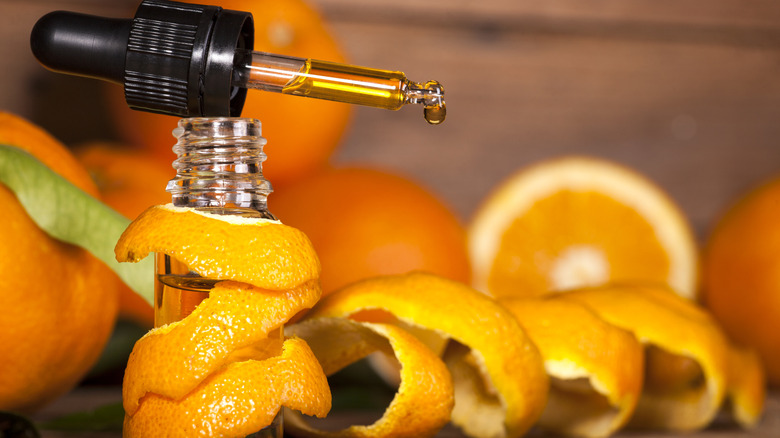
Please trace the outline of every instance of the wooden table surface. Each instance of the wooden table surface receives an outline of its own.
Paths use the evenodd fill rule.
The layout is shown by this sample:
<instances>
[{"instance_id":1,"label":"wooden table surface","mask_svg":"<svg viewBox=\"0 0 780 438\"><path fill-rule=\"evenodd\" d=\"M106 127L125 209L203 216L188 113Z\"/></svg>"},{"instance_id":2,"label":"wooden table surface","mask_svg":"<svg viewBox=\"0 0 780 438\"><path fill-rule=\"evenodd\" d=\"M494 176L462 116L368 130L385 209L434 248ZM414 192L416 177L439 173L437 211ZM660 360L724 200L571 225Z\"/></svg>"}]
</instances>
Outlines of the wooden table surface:
<instances>
[{"instance_id":1,"label":"wooden table surface","mask_svg":"<svg viewBox=\"0 0 780 438\"><path fill-rule=\"evenodd\" d=\"M767 399L765 413L762 421L756 429L751 431L744 431L730 423L718 420L705 430L688 434L677 434L658 432L625 431L613 436L617 437L646 438L670 438L676 436L688 438L760 438L780 437L780 391L772 391ZM104 405L121 401L121 391L119 387L84 387L71 392L49 406L34 418L41 420L52 419L66 414L91 410ZM369 424L381 415L380 411L357 412L353 411L333 412L326 420L328 428L343 427L354 424ZM42 438L118 438L122 435L119 431L78 433L51 431L43 431ZM436 437L441 438L461 438L466 436L449 424ZM546 436L539 431L533 429L528 436L535 437Z\"/></svg>"}]
</instances>

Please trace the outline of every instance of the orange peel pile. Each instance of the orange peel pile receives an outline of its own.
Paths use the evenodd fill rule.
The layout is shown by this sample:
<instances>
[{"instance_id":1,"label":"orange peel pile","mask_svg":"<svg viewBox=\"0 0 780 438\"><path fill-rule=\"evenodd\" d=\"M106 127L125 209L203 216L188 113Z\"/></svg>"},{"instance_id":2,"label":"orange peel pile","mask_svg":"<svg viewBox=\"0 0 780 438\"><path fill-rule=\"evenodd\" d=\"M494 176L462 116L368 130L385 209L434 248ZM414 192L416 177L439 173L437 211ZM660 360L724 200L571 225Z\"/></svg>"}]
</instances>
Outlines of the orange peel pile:
<instances>
[{"instance_id":1,"label":"orange peel pile","mask_svg":"<svg viewBox=\"0 0 780 438\"><path fill-rule=\"evenodd\" d=\"M115 250L119 261L137 261L153 251L170 255L204 276L220 280L186 319L153 329L136 344L127 366L124 385L125 436L171 435L246 436L270 424L281 408L287 407L286 430L294 436L327 438L432 437L450 421L471 437L520 437L535 426L564 436L606 437L627 426L689 432L707 426L729 399L733 418L746 429L755 425L762 414L766 379L756 353L732 345L708 313L665 287L637 286L603 286L538 297L494 299L462 283L421 272L370 278L347 286L320 300L319 263L304 233L274 221L220 216L169 206L155 206L138 217L124 233ZM326 377L366 357L381 357L398 365L398 391L380 419L369 425L355 425L339 431L318 430L303 415L322 417L330 411L331 397ZM275 337L284 325L286 337Z\"/></svg>"},{"instance_id":2,"label":"orange peel pile","mask_svg":"<svg viewBox=\"0 0 780 438\"><path fill-rule=\"evenodd\" d=\"M123 403L125 410L124 436L245 436L268 426L283 405L309 415L324 416L330 411L331 399L326 376L308 345L299 338L281 340L269 336L297 313L312 306L321 296L318 279L319 265L309 240L299 231L273 221L212 215L168 206L155 206L145 211L124 232L115 249L118 261L137 261L152 252L165 253L185 263L198 274L219 280L206 299L186 318L152 330L137 342L129 359L123 386Z\"/></svg>"},{"instance_id":3,"label":"orange peel pile","mask_svg":"<svg viewBox=\"0 0 780 438\"><path fill-rule=\"evenodd\" d=\"M684 431L698 430L710 424L724 404L727 397L731 399L736 419L742 426L749 427L757 421L763 406L763 382L760 366L749 353L743 353L730 343L712 317L701 308L664 287L638 286L612 286L573 291L555 296L564 300L578 302L588 307L609 323L632 332L645 346L646 362L644 389L630 423L634 427ZM736 366L745 367L743 377L737 378Z\"/></svg>"},{"instance_id":4,"label":"orange peel pile","mask_svg":"<svg viewBox=\"0 0 780 438\"><path fill-rule=\"evenodd\" d=\"M335 317L370 320L376 318L376 311L388 312L405 324L432 331L455 341L454 347L444 353L444 360L453 376L455 404L450 420L468 435L475 437L512 437L524 435L540 417L545 406L548 389L548 380L540 353L511 314L494 300L463 284L433 275L415 272L410 274L379 277L354 283L324 298L307 316L307 320Z\"/></svg>"},{"instance_id":5,"label":"orange peel pile","mask_svg":"<svg viewBox=\"0 0 780 438\"><path fill-rule=\"evenodd\" d=\"M608 323L586 307L573 301L556 300L543 298L509 298L501 300L502 304L515 315L531 339L541 351L551 382L548 404L539 422L540 427L560 435L593 437L608 436L623 427L633 414L642 390L644 363L643 347L632 334Z\"/></svg>"}]
</instances>

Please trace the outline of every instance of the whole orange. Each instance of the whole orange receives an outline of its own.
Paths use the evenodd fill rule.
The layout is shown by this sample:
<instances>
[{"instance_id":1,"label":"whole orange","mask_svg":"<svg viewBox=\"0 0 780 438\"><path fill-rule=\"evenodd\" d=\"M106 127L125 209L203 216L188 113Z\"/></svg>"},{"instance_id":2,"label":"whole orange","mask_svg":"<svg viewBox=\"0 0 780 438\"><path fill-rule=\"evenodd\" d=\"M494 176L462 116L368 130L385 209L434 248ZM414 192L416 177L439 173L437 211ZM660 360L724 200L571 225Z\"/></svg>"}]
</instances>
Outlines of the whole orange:
<instances>
[{"instance_id":1,"label":"whole orange","mask_svg":"<svg viewBox=\"0 0 780 438\"><path fill-rule=\"evenodd\" d=\"M270 156L264 167L265 176L278 187L298 179L324 165L340 141L350 119L351 107L341 103L291 96L249 89L242 116L260 119L263 125L263 136L269 140L265 152ZM216 0L211 3L230 9L253 12L255 27L255 50L305 58L312 58L338 62L344 62L344 55L317 11L304 0ZM170 162L176 157L171 150L175 141L171 134L179 118L130 110L124 100L122 88L110 84L105 89L113 119L122 139L128 143L145 147L159 154Z\"/></svg>"},{"instance_id":2,"label":"whole orange","mask_svg":"<svg viewBox=\"0 0 780 438\"><path fill-rule=\"evenodd\" d=\"M777 326L780 319L780 225L780 177L753 189L729 208L713 229L706 244L703 259L704 302L734 340L745 345L754 347L760 353L770 384L780 385L780 331Z\"/></svg>"},{"instance_id":3,"label":"whole orange","mask_svg":"<svg viewBox=\"0 0 780 438\"><path fill-rule=\"evenodd\" d=\"M379 275L404 273L415 270L426 271L462 282L469 282L470 268L466 251L465 232L462 225L448 208L430 192L409 179L380 170L353 167L325 170L293 185L279 190L269 197L269 208L283 222L301 230L309 236L322 264L321 284L325 294L360 279Z\"/></svg>"},{"instance_id":4,"label":"whole orange","mask_svg":"<svg viewBox=\"0 0 780 438\"><path fill-rule=\"evenodd\" d=\"M4 210L0 218L0 307L7 310L0 320L0 342L3 358L0 362L0 410L33 411L74 387L96 361L113 329L117 308L116 280L112 271L85 250L52 238L35 224L10 190L0 184L0 202ZM93 196L99 195L97 189L86 171L62 144L38 127L12 114L0 113L0 143L18 147L32 154L53 170Z\"/></svg>"},{"instance_id":5,"label":"whole orange","mask_svg":"<svg viewBox=\"0 0 780 438\"><path fill-rule=\"evenodd\" d=\"M129 219L133 219L152 205L165 204L171 201L171 195L165 191L167 182L176 175L171 163L144 149L130 148L122 145L107 143L92 143L79 147L76 151L76 157L89 172L99 189L101 198L105 203ZM152 327L154 323L154 311L151 305L120 281L119 290L119 317L133 321L145 327Z\"/></svg>"}]
</instances>

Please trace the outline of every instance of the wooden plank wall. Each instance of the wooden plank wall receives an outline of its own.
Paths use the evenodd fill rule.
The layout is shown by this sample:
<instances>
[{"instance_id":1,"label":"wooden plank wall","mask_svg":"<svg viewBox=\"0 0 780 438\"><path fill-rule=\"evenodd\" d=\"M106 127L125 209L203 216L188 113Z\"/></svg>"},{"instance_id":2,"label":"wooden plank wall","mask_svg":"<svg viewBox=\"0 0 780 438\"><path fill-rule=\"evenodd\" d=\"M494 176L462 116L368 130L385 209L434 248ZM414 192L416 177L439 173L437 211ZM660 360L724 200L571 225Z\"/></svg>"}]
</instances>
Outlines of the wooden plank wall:
<instances>
[{"instance_id":1,"label":"wooden plank wall","mask_svg":"<svg viewBox=\"0 0 780 438\"><path fill-rule=\"evenodd\" d=\"M412 80L438 79L445 85L449 117L442 126L426 126L418 109L408 108L395 113L360 108L346 142L337 155L338 161L380 163L419 179L442 195L466 222L483 197L501 180L519 168L546 158L569 154L584 154L608 158L632 166L659 183L682 207L701 236L730 199L757 182L780 171L780 3L771 1L707 0L658 1L648 0L551 0L519 1L507 0L419 2L415 1L314 0L355 63L405 71Z\"/></svg>"},{"instance_id":2,"label":"wooden plank wall","mask_svg":"<svg viewBox=\"0 0 780 438\"><path fill-rule=\"evenodd\" d=\"M701 236L729 201L768 175L780 174L780 39L780 2L769 0L448 0L310 0L321 12L354 64L405 71L412 81L438 80L445 85L449 114L443 126L427 126L419 108L406 108L396 112L359 108L335 162L380 165L419 180L448 203L465 223L491 188L519 168L546 158L570 154L583 154L608 158L632 166L660 184L680 204ZM0 0L3 42L0 47L0 107L46 118L44 108L63 99L75 106L84 97L27 73L38 71L26 43L33 20L49 9L88 6L108 15L134 9L135 0L106 3L95 0ZM64 138L86 127L98 135L109 134L99 113L88 119L70 120L68 125L50 127Z\"/></svg>"}]
</instances>

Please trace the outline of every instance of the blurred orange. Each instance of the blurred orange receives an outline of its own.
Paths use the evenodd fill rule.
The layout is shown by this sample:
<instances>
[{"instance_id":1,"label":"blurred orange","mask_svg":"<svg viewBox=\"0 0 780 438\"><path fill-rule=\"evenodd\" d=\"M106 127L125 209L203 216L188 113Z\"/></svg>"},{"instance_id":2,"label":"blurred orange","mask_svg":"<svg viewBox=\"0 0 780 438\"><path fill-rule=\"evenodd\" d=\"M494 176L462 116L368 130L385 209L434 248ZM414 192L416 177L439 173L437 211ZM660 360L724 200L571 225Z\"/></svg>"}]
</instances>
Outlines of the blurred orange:
<instances>
[{"instance_id":1,"label":"blurred orange","mask_svg":"<svg viewBox=\"0 0 780 438\"><path fill-rule=\"evenodd\" d=\"M269 208L282 222L302 230L309 236L322 264L321 282L325 294L360 279L380 275L405 273L414 270L421 270L466 283L470 280L470 268L466 251L465 232L459 221L445 205L428 191L408 179L383 171L357 167L326 170L288 187L281 189L269 197Z\"/></svg>"},{"instance_id":2,"label":"blurred orange","mask_svg":"<svg viewBox=\"0 0 780 438\"><path fill-rule=\"evenodd\" d=\"M78 148L76 152L78 159L88 171L98 186L102 200L107 204L129 219L133 219L150 206L169 203L172 197L165 191L166 183L176 175L170 162L166 162L156 155L143 150L137 150L110 143L92 143ZM128 319L146 327L152 327L154 322L154 314L152 306L120 281L119 306L119 317Z\"/></svg>"},{"instance_id":3,"label":"blurred orange","mask_svg":"<svg viewBox=\"0 0 780 438\"><path fill-rule=\"evenodd\" d=\"M339 143L350 119L351 107L347 104L253 90L249 90L242 116L256 118L263 122L263 136L269 140L265 151L269 157L264 167L264 174L277 187L287 184L323 166ZM343 62L344 57L334 37L330 34L318 12L302 0L216 0L212 3L225 8L252 12L255 24L255 50L293 56ZM122 138L128 143L144 147L160 155L169 162L176 158L171 149L175 141L171 133L176 126L178 118L130 110L125 102L121 88L111 84L105 88L111 113Z\"/></svg>"},{"instance_id":4,"label":"blurred orange","mask_svg":"<svg viewBox=\"0 0 780 438\"><path fill-rule=\"evenodd\" d=\"M117 306L117 294L115 276L109 268L85 250L52 238L34 223L12 192L0 184L0 202L4 206L0 221L0 308L5 310L0 322L0 344L3 358L0 362L0 410L34 411L73 388L97 360L113 330ZM20 148L32 154L53 170L96 198L99 192L86 171L62 144L39 127L12 114L0 112L0 143Z\"/></svg>"},{"instance_id":5,"label":"blurred orange","mask_svg":"<svg viewBox=\"0 0 780 438\"><path fill-rule=\"evenodd\" d=\"M780 177L752 190L729 209L713 229L706 244L703 259L704 303L720 322L729 335L737 342L755 348L761 357L770 383L780 386L780 331L777 324L780 319L780 225Z\"/></svg>"}]
</instances>

